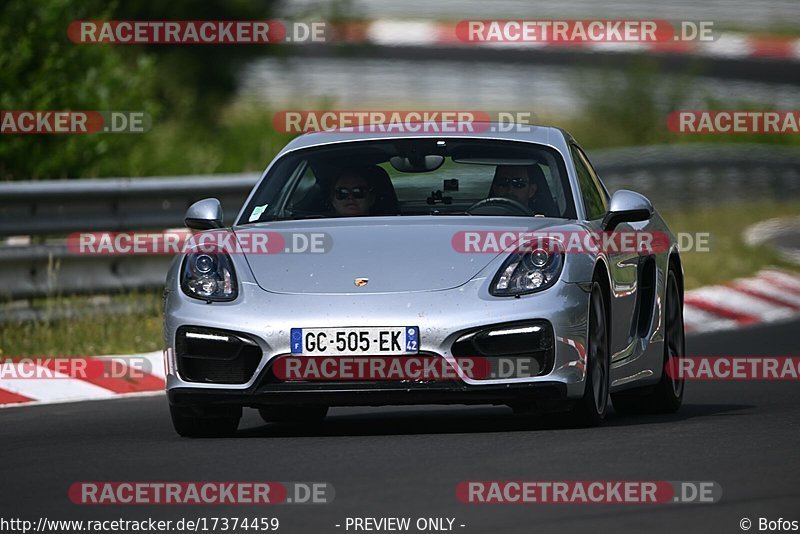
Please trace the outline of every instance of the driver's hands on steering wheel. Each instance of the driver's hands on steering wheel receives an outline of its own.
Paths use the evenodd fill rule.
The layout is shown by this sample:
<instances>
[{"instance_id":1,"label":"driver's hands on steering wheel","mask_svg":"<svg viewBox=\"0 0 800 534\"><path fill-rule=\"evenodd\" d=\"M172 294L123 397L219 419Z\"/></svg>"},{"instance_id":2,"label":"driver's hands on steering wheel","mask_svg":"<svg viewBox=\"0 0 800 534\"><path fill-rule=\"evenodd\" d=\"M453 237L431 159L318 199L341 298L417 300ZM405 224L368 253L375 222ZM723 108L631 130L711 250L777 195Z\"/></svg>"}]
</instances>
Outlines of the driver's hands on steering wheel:
<instances>
[{"instance_id":1,"label":"driver's hands on steering wheel","mask_svg":"<svg viewBox=\"0 0 800 534\"><path fill-rule=\"evenodd\" d=\"M503 197L490 197L479 201L467 208L466 213L470 215L480 215L479 211L483 211L488 215L493 215L498 214L496 210L504 211L511 215L531 217L536 213L529 207L515 200Z\"/></svg>"}]
</instances>

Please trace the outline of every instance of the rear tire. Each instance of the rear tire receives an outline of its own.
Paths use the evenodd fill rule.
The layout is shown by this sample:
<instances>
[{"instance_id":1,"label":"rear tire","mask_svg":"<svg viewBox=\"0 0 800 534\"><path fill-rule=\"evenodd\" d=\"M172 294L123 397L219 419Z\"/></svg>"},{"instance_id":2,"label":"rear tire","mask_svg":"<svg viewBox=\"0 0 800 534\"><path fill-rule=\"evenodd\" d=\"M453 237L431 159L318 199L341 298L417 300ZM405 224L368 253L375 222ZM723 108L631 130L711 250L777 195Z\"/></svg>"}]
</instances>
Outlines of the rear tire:
<instances>
[{"instance_id":1,"label":"rear tire","mask_svg":"<svg viewBox=\"0 0 800 534\"><path fill-rule=\"evenodd\" d=\"M228 437L235 434L241 417L241 408L227 409L211 409L196 407L177 407L170 404L170 411L174 429L180 436L193 438Z\"/></svg>"},{"instance_id":2,"label":"rear tire","mask_svg":"<svg viewBox=\"0 0 800 534\"><path fill-rule=\"evenodd\" d=\"M596 279L593 283L590 298L588 321L587 354L587 368L584 395L574 406L570 415L571 422L577 426L592 427L601 425L605 419L608 408L609 378L610 362L608 332L603 292L599 283Z\"/></svg>"},{"instance_id":3,"label":"rear tire","mask_svg":"<svg viewBox=\"0 0 800 534\"><path fill-rule=\"evenodd\" d=\"M623 413L638 414L657 413L662 414L675 412L681 407L684 390L684 380L671 377L668 368L679 369L678 362L685 354L685 342L682 304L676 276L674 270L670 268L667 278L665 313L664 353L662 367L662 375L660 381L654 386L624 391L610 395L616 412Z\"/></svg>"},{"instance_id":4,"label":"rear tire","mask_svg":"<svg viewBox=\"0 0 800 534\"><path fill-rule=\"evenodd\" d=\"M319 423L326 417L328 410L328 406L266 406L259 409L259 414L265 422L271 423L275 422L282 423Z\"/></svg>"}]
</instances>

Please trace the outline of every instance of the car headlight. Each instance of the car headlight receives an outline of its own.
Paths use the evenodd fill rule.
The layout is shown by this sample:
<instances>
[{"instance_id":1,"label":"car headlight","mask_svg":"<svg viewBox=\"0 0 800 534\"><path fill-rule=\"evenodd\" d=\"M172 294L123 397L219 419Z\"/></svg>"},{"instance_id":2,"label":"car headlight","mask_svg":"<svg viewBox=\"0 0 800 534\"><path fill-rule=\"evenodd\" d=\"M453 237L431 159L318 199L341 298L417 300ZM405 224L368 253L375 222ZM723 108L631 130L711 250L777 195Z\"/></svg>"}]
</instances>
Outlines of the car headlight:
<instances>
[{"instance_id":1,"label":"car headlight","mask_svg":"<svg viewBox=\"0 0 800 534\"><path fill-rule=\"evenodd\" d=\"M188 253L183 260L181 275L181 288L186 295L195 298L208 301L230 301L235 299L238 294L236 277L231 258L225 253L200 253Z\"/></svg>"},{"instance_id":2,"label":"car headlight","mask_svg":"<svg viewBox=\"0 0 800 534\"><path fill-rule=\"evenodd\" d=\"M557 281L564 264L564 249L559 241L551 239L537 241L531 245L510 255L503 264L491 284L490 293L495 296L513 296L532 293L549 288Z\"/></svg>"}]
</instances>

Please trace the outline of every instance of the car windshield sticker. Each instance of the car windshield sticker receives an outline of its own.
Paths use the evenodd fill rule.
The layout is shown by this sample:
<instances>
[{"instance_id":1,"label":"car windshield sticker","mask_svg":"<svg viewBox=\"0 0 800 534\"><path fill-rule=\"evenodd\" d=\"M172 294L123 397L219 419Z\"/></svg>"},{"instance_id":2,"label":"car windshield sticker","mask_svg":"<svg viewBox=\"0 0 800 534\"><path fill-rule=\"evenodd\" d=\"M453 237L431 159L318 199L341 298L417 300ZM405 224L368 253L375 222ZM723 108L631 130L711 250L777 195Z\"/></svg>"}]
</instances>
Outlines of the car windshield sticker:
<instances>
[{"instance_id":1,"label":"car windshield sticker","mask_svg":"<svg viewBox=\"0 0 800 534\"><path fill-rule=\"evenodd\" d=\"M256 206L249 217L248 222L250 222L257 221L266 209L268 205L269 204L267 204L260 206Z\"/></svg>"}]
</instances>

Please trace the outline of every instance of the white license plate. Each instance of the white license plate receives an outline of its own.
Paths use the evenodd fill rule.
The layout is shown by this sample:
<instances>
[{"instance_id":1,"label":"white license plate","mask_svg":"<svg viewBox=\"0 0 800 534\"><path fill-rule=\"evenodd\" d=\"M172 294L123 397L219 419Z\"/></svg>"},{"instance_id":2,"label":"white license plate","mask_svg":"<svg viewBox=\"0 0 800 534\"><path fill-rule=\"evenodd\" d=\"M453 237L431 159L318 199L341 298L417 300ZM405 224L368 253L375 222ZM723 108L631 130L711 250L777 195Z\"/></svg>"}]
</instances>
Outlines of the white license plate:
<instances>
[{"instance_id":1,"label":"white license plate","mask_svg":"<svg viewBox=\"0 0 800 534\"><path fill-rule=\"evenodd\" d=\"M419 350L419 327L352 327L350 328L292 328L290 335L291 354L303 355L337 356L366 355L396 355L417 354Z\"/></svg>"}]
</instances>

